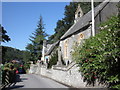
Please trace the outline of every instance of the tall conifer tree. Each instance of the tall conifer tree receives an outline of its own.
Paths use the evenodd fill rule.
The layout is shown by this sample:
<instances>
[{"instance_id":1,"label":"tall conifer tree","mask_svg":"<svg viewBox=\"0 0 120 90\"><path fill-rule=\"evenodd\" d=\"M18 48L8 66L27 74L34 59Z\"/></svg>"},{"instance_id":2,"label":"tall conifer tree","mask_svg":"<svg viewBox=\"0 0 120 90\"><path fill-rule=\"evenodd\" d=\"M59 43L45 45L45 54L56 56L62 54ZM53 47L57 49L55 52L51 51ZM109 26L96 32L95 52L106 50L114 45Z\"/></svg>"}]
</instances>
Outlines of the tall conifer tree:
<instances>
[{"instance_id":1,"label":"tall conifer tree","mask_svg":"<svg viewBox=\"0 0 120 90\"><path fill-rule=\"evenodd\" d=\"M33 55L35 60L39 59L41 56L42 52L42 48L43 42L47 36L47 33L46 35L44 26L45 24L43 23L43 19L41 15L40 18L38 22L37 28L34 33L33 32L31 37L30 35L30 41L32 41L33 49L32 47L33 51L32 49L32 55ZM29 44L27 48L29 49Z\"/></svg>"}]
</instances>

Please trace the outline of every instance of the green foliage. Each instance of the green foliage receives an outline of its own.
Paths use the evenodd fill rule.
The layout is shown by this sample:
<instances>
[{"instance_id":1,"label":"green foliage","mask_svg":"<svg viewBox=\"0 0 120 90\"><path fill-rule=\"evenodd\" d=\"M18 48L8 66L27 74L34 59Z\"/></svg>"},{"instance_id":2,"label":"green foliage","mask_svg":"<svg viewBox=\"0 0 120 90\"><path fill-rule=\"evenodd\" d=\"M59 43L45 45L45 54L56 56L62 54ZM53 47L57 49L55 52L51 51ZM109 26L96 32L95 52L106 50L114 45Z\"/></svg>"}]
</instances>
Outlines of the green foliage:
<instances>
[{"instance_id":1,"label":"green foliage","mask_svg":"<svg viewBox=\"0 0 120 90\"><path fill-rule=\"evenodd\" d=\"M2 46L2 63L6 65L5 62L7 62L9 64L8 62L11 62L13 60L18 60L24 62L24 66L26 67L27 70L29 67L29 62L31 59L31 55L29 51L21 51L18 49L17 49L10 47ZM16 63L14 66L14 67L19 68L19 67L21 63Z\"/></svg>"},{"instance_id":2,"label":"green foliage","mask_svg":"<svg viewBox=\"0 0 120 90\"><path fill-rule=\"evenodd\" d=\"M11 62L13 60L23 60L23 51L21 51L18 49L17 49L10 47L2 46L2 63L4 64L6 62Z\"/></svg>"},{"instance_id":3,"label":"green foliage","mask_svg":"<svg viewBox=\"0 0 120 90\"><path fill-rule=\"evenodd\" d=\"M120 84L119 85L115 85L111 88L114 88L120 90Z\"/></svg>"},{"instance_id":4,"label":"green foliage","mask_svg":"<svg viewBox=\"0 0 120 90\"><path fill-rule=\"evenodd\" d=\"M0 46L1 44L1 42L7 42L11 40L9 36L5 34L8 32L4 29L5 28L1 26L1 25L0 23ZM6 52L5 48L3 53L2 51L2 47L1 45L0 48L0 59L3 58L1 57L5 55L5 50ZM1 63L2 63L1 59L0 62Z\"/></svg>"},{"instance_id":5,"label":"green foliage","mask_svg":"<svg viewBox=\"0 0 120 90\"><path fill-rule=\"evenodd\" d=\"M26 70L30 68L30 61L32 60L31 57L31 53L28 51L24 51L23 54L24 67L25 71Z\"/></svg>"},{"instance_id":6,"label":"green foliage","mask_svg":"<svg viewBox=\"0 0 120 90\"><path fill-rule=\"evenodd\" d=\"M53 43L59 40L60 40L61 36L73 25L74 21L74 14L76 10L77 6L78 3L71 2L70 5L66 5L65 8L65 12L64 13L65 17L60 20L57 21L57 24L55 30L54 28L55 33L48 38L49 43Z\"/></svg>"},{"instance_id":7,"label":"green foliage","mask_svg":"<svg viewBox=\"0 0 120 90\"><path fill-rule=\"evenodd\" d=\"M5 63L3 67L5 67L1 69L5 70L9 70L10 72L10 67L15 65L11 63L6 63L6 65Z\"/></svg>"},{"instance_id":8,"label":"green foliage","mask_svg":"<svg viewBox=\"0 0 120 90\"><path fill-rule=\"evenodd\" d=\"M51 68L52 66L57 64L58 58L58 52L56 50L51 57L49 62L48 63L48 67L46 68Z\"/></svg>"},{"instance_id":9,"label":"green foliage","mask_svg":"<svg viewBox=\"0 0 120 90\"><path fill-rule=\"evenodd\" d=\"M11 40L7 34L6 36L7 31L4 29L5 28L1 26L1 23L0 26L0 33L2 33L2 38L0 34L0 41L5 42L7 42Z\"/></svg>"},{"instance_id":10,"label":"green foliage","mask_svg":"<svg viewBox=\"0 0 120 90\"><path fill-rule=\"evenodd\" d=\"M74 24L75 14L76 10L78 6L78 4L81 4L80 5L82 9L84 14L86 14L89 10L90 12L91 7L91 3L89 2L78 2L78 3L76 2L70 2L70 4L65 6L65 10L64 15L65 15L63 19L62 17L62 19L57 21L56 28L54 29L55 33L48 38L49 43L53 43L59 40L60 40L61 36L63 36L68 29ZM97 6L99 3L100 2L95 2L95 6Z\"/></svg>"},{"instance_id":11,"label":"green foliage","mask_svg":"<svg viewBox=\"0 0 120 90\"><path fill-rule=\"evenodd\" d=\"M30 67L30 63L28 62L29 63L25 63L24 66L25 70L29 69Z\"/></svg>"},{"instance_id":12,"label":"green foliage","mask_svg":"<svg viewBox=\"0 0 120 90\"><path fill-rule=\"evenodd\" d=\"M23 51L23 61L26 63L30 61L31 59L31 55L29 51Z\"/></svg>"},{"instance_id":13,"label":"green foliage","mask_svg":"<svg viewBox=\"0 0 120 90\"><path fill-rule=\"evenodd\" d=\"M10 63L6 63L6 65L5 63L2 69L2 86L5 86L1 89L3 89L9 84L15 83L16 81L15 82L16 78L15 80L16 76L16 72L15 74L16 69L15 64ZM6 77L7 77L7 78L6 79Z\"/></svg>"},{"instance_id":14,"label":"green foliage","mask_svg":"<svg viewBox=\"0 0 120 90\"><path fill-rule=\"evenodd\" d=\"M45 41L46 36L48 36L45 32L43 21L42 17L41 15L38 23L37 28L34 33L33 32L31 37L30 35L30 40L32 43L27 45L26 48L31 54L31 59L34 61L38 60L41 56L42 52L42 47L44 39Z\"/></svg>"},{"instance_id":15,"label":"green foliage","mask_svg":"<svg viewBox=\"0 0 120 90\"><path fill-rule=\"evenodd\" d=\"M28 44L26 47L26 50L30 52L34 51L34 46L32 44Z\"/></svg>"},{"instance_id":16,"label":"green foliage","mask_svg":"<svg viewBox=\"0 0 120 90\"><path fill-rule=\"evenodd\" d=\"M98 82L104 84L108 85L108 87L119 87L120 83L120 49L120 27L119 18L117 17L112 17L106 22L100 25L101 27L101 32L94 37L88 38L90 39L85 40L85 43L83 43L82 47L80 46L74 48L73 57L73 58L77 63L80 68L81 73L82 71L82 76L84 77L84 81L85 81L89 84L93 84L94 86L95 81L98 80Z\"/></svg>"}]
</instances>

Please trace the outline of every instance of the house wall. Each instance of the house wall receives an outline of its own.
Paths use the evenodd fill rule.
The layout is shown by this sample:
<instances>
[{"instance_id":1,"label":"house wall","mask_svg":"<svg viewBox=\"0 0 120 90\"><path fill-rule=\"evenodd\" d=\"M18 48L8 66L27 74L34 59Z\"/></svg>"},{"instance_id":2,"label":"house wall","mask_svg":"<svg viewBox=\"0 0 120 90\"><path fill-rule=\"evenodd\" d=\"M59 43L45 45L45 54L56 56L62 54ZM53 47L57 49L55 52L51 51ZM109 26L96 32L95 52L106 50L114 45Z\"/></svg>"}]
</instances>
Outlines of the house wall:
<instances>
[{"instance_id":1,"label":"house wall","mask_svg":"<svg viewBox=\"0 0 120 90\"><path fill-rule=\"evenodd\" d=\"M62 53L63 60L66 62L66 66L69 60L70 63L72 60L71 52L73 51L73 46L75 42L79 42L78 39L79 41L78 37L79 39L80 34L84 34L82 35L84 36L82 40L84 39L88 39L91 35L91 29L89 26L89 28L81 32L76 32L78 33L74 34L71 36L61 41L60 40L60 45ZM99 30L99 26L101 22L104 22L109 18L114 15L117 15L118 13L118 6L117 8L118 3L116 2L110 2L104 7L103 8L101 11L100 10L97 16L95 18L95 29L96 31L94 32L98 33L99 32L98 28ZM67 49L67 57L65 56L66 48L65 46L66 40L68 44Z\"/></svg>"},{"instance_id":2,"label":"house wall","mask_svg":"<svg viewBox=\"0 0 120 90\"><path fill-rule=\"evenodd\" d=\"M60 45L63 59L66 63L67 66L68 62L71 63L72 61L72 54L71 56L73 49L73 48L76 42L79 43L83 41L84 39L88 39L91 35L91 26L85 30L81 32L75 33L77 34L74 34L70 37L69 37L64 40L60 41ZM66 52L65 54L66 50L65 51L66 47L65 46L66 40L68 45L67 50L67 57L65 56ZM81 33L83 36L83 38L80 38Z\"/></svg>"},{"instance_id":3,"label":"house wall","mask_svg":"<svg viewBox=\"0 0 120 90\"><path fill-rule=\"evenodd\" d=\"M31 72L37 72L37 74L40 74L44 76L48 77L65 84L75 87L82 88L82 87L84 88L86 87L86 83L82 81L84 80L83 79L80 72L78 72L79 69L76 64L75 65L73 61L72 63L72 57L71 52L73 51L73 47L75 44L75 42L80 43L81 46L82 43L78 41L84 41L84 39L88 39L91 35L91 25L90 27L85 30L84 30L81 32L78 31L78 32L67 38L61 41L60 42L59 46L61 47L61 54L63 58L63 59L66 63L66 67L64 66L58 67L54 67L51 69L46 69L46 67L38 66L39 67L33 66L35 67L31 66ZM117 14L117 8L113 8L116 7L117 3L116 4L112 2L112 3L107 4L107 6L105 6L95 18L95 28L98 29L98 25L102 22L106 21L108 18L109 17L115 14ZM67 40L67 54L65 52L66 48L65 50L65 44ZM82 33L83 35L83 36L81 39L80 36ZM97 29L96 33L100 32ZM70 64L68 65L67 66L68 62L68 60ZM32 69L35 68L37 69ZM64 55L66 54L66 56Z\"/></svg>"}]
</instances>

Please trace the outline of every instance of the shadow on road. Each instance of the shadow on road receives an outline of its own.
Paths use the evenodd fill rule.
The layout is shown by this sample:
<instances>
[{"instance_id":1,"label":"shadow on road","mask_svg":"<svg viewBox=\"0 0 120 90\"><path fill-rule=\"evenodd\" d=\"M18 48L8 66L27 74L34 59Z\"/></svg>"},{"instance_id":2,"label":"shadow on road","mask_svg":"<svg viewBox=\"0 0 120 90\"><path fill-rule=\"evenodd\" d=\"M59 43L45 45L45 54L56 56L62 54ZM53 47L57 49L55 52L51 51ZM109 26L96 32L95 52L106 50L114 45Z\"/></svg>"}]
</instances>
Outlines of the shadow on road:
<instances>
[{"instance_id":1,"label":"shadow on road","mask_svg":"<svg viewBox=\"0 0 120 90\"><path fill-rule=\"evenodd\" d=\"M21 82L22 81L19 74L17 74L16 77L16 83L19 82Z\"/></svg>"},{"instance_id":2,"label":"shadow on road","mask_svg":"<svg viewBox=\"0 0 120 90\"><path fill-rule=\"evenodd\" d=\"M29 80L26 78L21 78L21 81L25 80Z\"/></svg>"},{"instance_id":3,"label":"shadow on road","mask_svg":"<svg viewBox=\"0 0 120 90\"><path fill-rule=\"evenodd\" d=\"M28 80L28 78L19 77L22 75L20 74L19 73L16 77L16 82L23 82L24 80Z\"/></svg>"},{"instance_id":4,"label":"shadow on road","mask_svg":"<svg viewBox=\"0 0 120 90\"><path fill-rule=\"evenodd\" d=\"M24 85L16 85L11 87L10 87L5 90L8 90L15 89L24 87Z\"/></svg>"},{"instance_id":5,"label":"shadow on road","mask_svg":"<svg viewBox=\"0 0 120 90\"><path fill-rule=\"evenodd\" d=\"M10 85L6 88L4 88L4 90L8 90L20 88L24 87L24 85L16 85L17 83L22 82L24 81L22 80L27 80L27 78L20 78L20 74L17 74L16 77L16 79L14 83Z\"/></svg>"}]
</instances>

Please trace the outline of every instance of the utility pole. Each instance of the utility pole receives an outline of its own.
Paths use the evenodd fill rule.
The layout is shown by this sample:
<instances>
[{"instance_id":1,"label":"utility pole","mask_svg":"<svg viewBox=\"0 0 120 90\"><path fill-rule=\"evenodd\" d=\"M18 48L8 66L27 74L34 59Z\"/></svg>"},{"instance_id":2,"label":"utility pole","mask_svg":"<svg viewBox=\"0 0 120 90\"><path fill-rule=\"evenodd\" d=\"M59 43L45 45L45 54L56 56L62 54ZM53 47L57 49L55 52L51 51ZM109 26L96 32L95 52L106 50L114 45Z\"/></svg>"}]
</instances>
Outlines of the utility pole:
<instances>
[{"instance_id":1,"label":"utility pole","mask_svg":"<svg viewBox=\"0 0 120 90\"><path fill-rule=\"evenodd\" d=\"M94 2L95 1L91 0L91 4L92 12L92 36L95 36L95 26L94 23L95 25L94 14Z\"/></svg>"}]
</instances>

